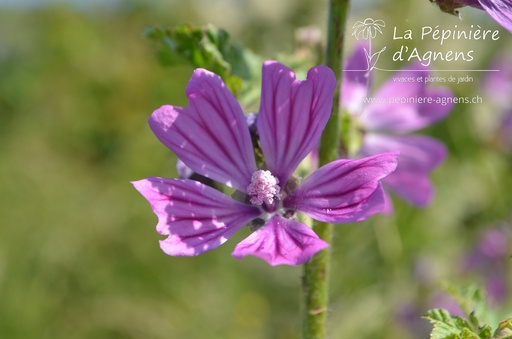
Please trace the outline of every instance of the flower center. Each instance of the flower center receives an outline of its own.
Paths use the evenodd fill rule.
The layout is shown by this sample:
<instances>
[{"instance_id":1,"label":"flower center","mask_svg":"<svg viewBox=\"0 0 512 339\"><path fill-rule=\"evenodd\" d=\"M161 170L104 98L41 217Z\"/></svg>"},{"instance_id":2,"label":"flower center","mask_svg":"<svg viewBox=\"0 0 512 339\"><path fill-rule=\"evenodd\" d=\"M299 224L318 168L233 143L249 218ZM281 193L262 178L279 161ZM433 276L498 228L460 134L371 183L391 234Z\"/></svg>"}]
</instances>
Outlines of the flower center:
<instances>
[{"instance_id":1,"label":"flower center","mask_svg":"<svg viewBox=\"0 0 512 339\"><path fill-rule=\"evenodd\" d=\"M280 187L278 186L279 180L271 174L271 172L267 170L259 170L253 173L250 185L247 188L247 193L252 197L250 200L251 203L257 205L261 205L265 203L269 205L273 204L275 199L279 200L280 191Z\"/></svg>"}]
</instances>

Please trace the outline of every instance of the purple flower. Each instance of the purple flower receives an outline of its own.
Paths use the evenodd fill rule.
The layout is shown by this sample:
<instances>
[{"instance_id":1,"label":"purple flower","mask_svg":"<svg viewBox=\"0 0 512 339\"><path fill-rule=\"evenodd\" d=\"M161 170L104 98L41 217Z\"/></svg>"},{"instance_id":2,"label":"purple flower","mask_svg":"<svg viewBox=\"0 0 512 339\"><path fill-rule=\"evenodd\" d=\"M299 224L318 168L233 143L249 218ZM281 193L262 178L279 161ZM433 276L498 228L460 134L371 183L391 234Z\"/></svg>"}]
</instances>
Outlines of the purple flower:
<instances>
[{"instance_id":1,"label":"purple flower","mask_svg":"<svg viewBox=\"0 0 512 339\"><path fill-rule=\"evenodd\" d=\"M512 2L509 0L478 0L478 2L483 9L496 21L510 32L512 32ZM475 0L464 0L469 3L475 2Z\"/></svg>"},{"instance_id":2,"label":"purple flower","mask_svg":"<svg viewBox=\"0 0 512 339\"><path fill-rule=\"evenodd\" d=\"M498 147L507 152L512 151L512 99L510 95L512 91L512 55L504 53L494 58L490 68L500 71L494 72L489 72L487 76L483 79L482 88L486 96L490 98L493 105L493 109L497 112L494 129L493 133L486 133L492 135L497 138L496 140Z\"/></svg>"},{"instance_id":3,"label":"purple flower","mask_svg":"<svg viewBox=\"0 0 512 339\"><path fill-rule=\"evenodd\" d=\"M188 107L163 106L150 115L149 124L156 136L195 172L235 189L233 198L199 182L187 179L169 179L153 177L134 182L134 186L150 203L154 212L158 217L157 231L168 238L159 242L162 250L170 256L195 256L218 247L245 225L250 224L254 232L236 246L232 254L236 258L252 255L262 258L272 265L286 264L295 265L303 263L329 244L319 238L309 227L293 218L297 211L324 222L343 223L363 220L380 211L384 207L383 192L379 181L395 169L398 153L392 152L357 160L338 160L321 167L302 182L292 175L297 166L316 145L330 115L335 84L334 72L324 66L313 67L308 73L307 80L299 82L291 70L276 62L268 61L263 65L262 96L257 122L259 145L266 161L259 168L255 158L250 133L241 107L225 86L220 77L203 69L195 69L186 90L189 103Z\"/></svg>"},{"instance_id":4,"label":"purple flower","mask_svg":"<svg viewBox=\"0 0 512 339\"><path fill-rule=\"evenodd\" d=\"M495 305L502 305L508 294L509 287L508 280L509 260L510 252L509 241L512 235L509 223L503 222L501 225L484 230L480 235L475 245L464 258L464 267L466 271L472 271L477 273L485 279L485 285L487 294L490 302Z\"/></svg>"},{"instance_id":5,"label":"purple flower","mask_svg":"<svg viewBox=\"0 0 512 339\"><path fill-rule=\"evenodd\" d=\"M462 308L459 304L453 297L453 296L443 291L434 291L430 297L429 303L430 309L437 308L444 309L448 311L452 316L466 317L466 314Z\"/></svg>"},{"instance_id":6,"label":"purple flower","mask_svg":"<svg viewBox=\"0 0 512 339\"><path fill-rule=\"evenodd\" d=\"M482 82L482 86L486 96L487 96L491 99L492 103L503 109L512 108L512 99L510 95L512 92L512 53L502 53L494 58L489 68L499 71L490 72L485 76Z\"/></svg>"},{"instance_id":7,"label":"purple flower","mask_svg":"<svg viewBox=\"0 0 512 339\"><path fill-rule=\"evenodd\" d=\"M363 134L362 147L360 151L361 155L366 156L394 150L400 150L399 165L395 172L386 177L383 182L397 194L412 204L419 206L425 206L431 201L433 190L428 174L437 167L445 158L447 153L443 144L435 139L426 136L408 133L425 127L445 117L453 107L453 100L446 100L454 95L447 87L429 87L423 82L417 81L418 76L424 78L430 74L421 64L417 63L405 68L383 84L373 97L367 97L371 80L370 73L366 71L366 61L364 52L365 44L358 44L355 52L348 60L342 84L342 108L348 110L357 121ZM386 199L389 202L387 212L391 212L390 200ZM395 81L397 77L406 81Z\"/></svg>"},{"instance_id":8,"label":"purple flower","mask_svg":"<svg viewBox=\"0 0 512 339\"><path fill-rule=\"evenodd\" d=\"M512 148L512 107L505 115L502 119L501 121L500 128L498 132L498 141L500 146L503 150L511 152Z\"/></svg>"},{"instance_id":9,"label":"purple flower","mask_svg":"<svg viewBox=\"0 0 512 339\"><path fill-rule=\"evenodd\" d=\"M509 31L512 32L512 2L509 0L431 0L431 2L435 2L444 11L453 14L458 14L456 9L469 6L483 10L485 10L492 18Z\"/></svg>"}]
</instances>

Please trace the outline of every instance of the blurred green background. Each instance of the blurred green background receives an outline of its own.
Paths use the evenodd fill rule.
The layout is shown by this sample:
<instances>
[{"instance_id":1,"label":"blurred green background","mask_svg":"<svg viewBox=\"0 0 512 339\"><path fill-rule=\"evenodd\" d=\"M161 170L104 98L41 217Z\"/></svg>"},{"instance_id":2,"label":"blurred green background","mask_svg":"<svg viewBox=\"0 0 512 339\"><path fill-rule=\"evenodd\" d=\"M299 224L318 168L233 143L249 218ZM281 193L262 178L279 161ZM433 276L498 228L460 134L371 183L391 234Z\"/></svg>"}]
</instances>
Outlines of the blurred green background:
<instances>
[{"instance_id":1,"label":"blurred green background","mask_svg":"<svg viewBox=\"0 0 512 339\"><path fill-rule=\"evenodd\" d=\"M162 67L157 61L154 45L142 35L146 25L213 24L229 31L232 38L268 59L294 52L294 35L297 28L316 24L324 33L327 1L260 0L126 1L0 1L0 338L248 338L299 338L301 326L300 267L271 267L257 258L233 259L230 254L235 244L249 233L243 230L219 249L194 258L170 258L159 250L156 219L147 203L128 182L151 176L175 177L175 156L154 137L146 124L149 114L162 104L186 105L185 87L193 68L186 66ZM445 280L464 286L472 282L483 283L489 274L464 270L461 262L485 230L498 226L510 230L512 194L511 148L496 143L502 111L486 96L482 105L458 105L447 120L423 131L444 141L451 152L448 160L432 175L438 192L432 206L419 210L395 199L396 213L391 217L378 216L358 225L337 225L333 246L329 327L330 338L428 338L429 323L416 317L432 307L431 300L440 290L438 283ZM464 21L440 12L427 0L402 1L361 1L353 6L348 26L369 16L408 27L439 24L467 26L473 21L487 28L500 29L484 12L464 8ZM480 67L486 68L494 55L512 43L511 34L502 29L499 41L480 44L476 48ZM474 83L452 87L458 95L481 94L480 81L484 75L476 73ZM499 313L512 309L511 295L494 307ZM506 259L498 269L510 281L510 261ZM390 74L378 73L376 83L382 82ZM475 42L453 42L464 49ZM381 40L381 44L390 46L397 41ZM347 38L348 51L356 40Z\"/></svg>"}]
</instances>

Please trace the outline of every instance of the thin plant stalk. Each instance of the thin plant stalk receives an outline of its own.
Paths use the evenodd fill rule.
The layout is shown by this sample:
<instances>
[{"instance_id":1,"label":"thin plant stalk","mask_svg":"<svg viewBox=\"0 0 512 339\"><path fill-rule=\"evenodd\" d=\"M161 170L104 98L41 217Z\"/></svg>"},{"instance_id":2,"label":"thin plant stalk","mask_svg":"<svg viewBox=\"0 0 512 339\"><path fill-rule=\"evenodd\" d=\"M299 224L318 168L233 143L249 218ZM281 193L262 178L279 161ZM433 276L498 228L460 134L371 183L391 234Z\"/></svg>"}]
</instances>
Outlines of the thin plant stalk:
<instances>
[{"instance_id":1,"label":"thin plant stalk","mask_svg":"<svg viewBox=\"0 0 512 339\"><path fill-rule=\"evenodd\" d=\"M319 165L321 166L337 159L338 155L340 138L339 107L343 49L346 23L349 7L349 0L329 0L327 41L325 59L325 64L333 70L337 78L337 84L333 99L333 106L330 118L321 138L319 152ZM326 325L328 305L328 284L330 260L330 249L328 248L317 253L309 262L305 264L303 280L304 300L303 339L326 339ZM318 236L329 243L332 237L332 224L320 222L314 222L313 229Z\"/></svg>"}]
</instances>

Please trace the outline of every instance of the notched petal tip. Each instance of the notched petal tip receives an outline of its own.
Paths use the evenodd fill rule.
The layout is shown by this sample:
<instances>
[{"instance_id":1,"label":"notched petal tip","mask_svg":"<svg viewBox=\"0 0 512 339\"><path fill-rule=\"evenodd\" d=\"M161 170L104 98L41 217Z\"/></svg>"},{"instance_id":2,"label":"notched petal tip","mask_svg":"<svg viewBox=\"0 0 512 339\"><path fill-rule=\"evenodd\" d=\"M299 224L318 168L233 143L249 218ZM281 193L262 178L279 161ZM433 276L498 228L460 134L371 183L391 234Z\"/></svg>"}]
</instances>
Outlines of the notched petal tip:
<instances>
[{"instance_id":1,"label":"notched petal tip","mask_svg":"<svg viewBox=\"0 0 512 339\"><path fill-rule=\"evenodd\" d=\"M273 65L279 65L285 67L287 66L282 65L282 64L275 60L266 60L268 61L264 61L263 66L263 68L265 68L269 67Z\"/></svg>"},{"instance_id":2,"label":"notched petal tip","mask_svg":"<svg viewBox=\"0 0 512 339\"><path fill-rule=\"evenodd\" d=\"M319 65L312 68L308 71L307 79L309 79L313 77L319 77L321 80L326 82L325 86L327 91L332 89L333 92L336 85L336 78L334 73L332 69L327 66L323 65Z\"/></svg>"},{"instance_id":3,"label":"notched petal tip","mask_svg":"<svg viewBox=\"0 0 512 339\"><path fill-rule=\"evenodd\" d=\"M283 203L284 207L305 213L313 218L323 222L342 223L361 221L382 210L383 199L379 181L397 169L399 151L393 151L365 158L353 160L344 159L335 161L323 166L309 176L299 187L286 197Z\"/></svg>"},{"instance_id":4,"label":"notched petal tip","mask_svg":"<svg viewBox=\"0 0 512 339\"><path fill-rule=\"evenodd\" d=\"M212 72L202 68L196 68L193 72L189 81L186 88L186 93L189 100L193 96L203 94L200 92L207 90L211 87L225 88L225 84L220 76Z\"/></svg>"},{"instance_id":5,"label":"notched petal tip","mask_svg":"<svg viewBox=\"0 0 512 339\"><path fill-rule=\"evenodd\" d=\"M177 109L181 108L169 105L162 105L151 114L148 119L148 123L150 127L156 135L156 131L163 129L167 129L172 126L174 122L178 115Z\"/></svg>"},{"instance_id":6,"label":"notched petal tip","mask_svg":"<svg viewBox=\"0 0 512 339\"><path fill-rule=\"evenodd\" d=\"M169 237L160 243L163 250L169 255L186 256L198 255L202 253L213 249L219 246L232 236L235 232L260 215L258 208L240 203L212 188L196 181L184 179L169 179L153 177L133 182L136 189L147 199L158 218L157 232Z\"/></svg>"},{"instance_id":7,"label":"notched petal tip","mask_svg":"<svg viewBox=\"0 0 512 339\"><path fill-rule=\"evenodd\" d=\"M158 195L158 194L152 187L152 182L156 180L157 180L161 179L157 177L148 177L148 178L130 182L139 193L147 200L151 203Z\"/></svg>"},{"instance_id":8,"label":"notched petal tip","mask_svg":"<svg viewBox=\"0 0 512 339\"><path fill-rule=\"evenodd\" d=\"M225 243L229 238L224 236L224 230L220 230L215 233L207 236L193 237L183 237L175 235L171 235L164 240L160 240L159 243L161 250L166 254L170 256L198 256L206 252L216 248Z\"/></svg>"},{"instance_id":9,"label":"notched petal tip","mask_svg":"<svg viewBox=\"0 0 512 339\"><path fill-rule=\"evenodd\" d=\"M262 74L264 81L273 77L279 77L284 76L294 80L297 78L294 71L288 67L277 61L273 60L268 60L263 63L262 68Z\"/></svg>"},{"instance_id":10,"label":"notched petal tip","mask_svg":"<svg viewBox=\"0 0 512 339\"><path fill-rule=\"evenodd\" d=\"M299 265L305 263L315 254L319 251L329 246L329 244L321 239L307 226L299 222L278 216L274 216L266 225L257 230L237 245L232 254L235 258L240 259L246 255L250 255L258 257L266 261L272 266L281 265Z\"/></svg>"},{"instance_id":11,"label":"notched petal tip","mask_svg":"<svg viewBox=\"0 0 512 339\"><path fill-rule=\"evenodd\" d=\"M203 69L198 69L193 73L186 90L189 103L185 108L174 106L165 105L154 111L149 120L149 125L159 140L170 149L189 167L195 172L213 180L217 181L242 191L246 188L249 183L251 174L257 169L250 134L245 121L245 117L239 104L226 87L219 76Z\"/></svg>"},{"instance_id":12,"label":"notched petal tip","mask_svg":"<svg viewBox=\"0 0 512 339\"><path fill-rule=\"evenodd\" d=\"M317 66L310 69L306 80L297 80L293 71L287 67L277 62L269 62L264 64L262 82L262 94L257 125L261 147L267 167L281 182L286 182L290 176L301 162L317 144L331 112L332 102L336 81L332 70L325 66Z\"/></svg>"}]
</instances>

